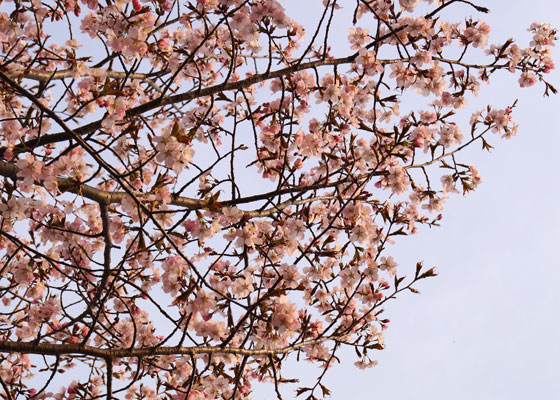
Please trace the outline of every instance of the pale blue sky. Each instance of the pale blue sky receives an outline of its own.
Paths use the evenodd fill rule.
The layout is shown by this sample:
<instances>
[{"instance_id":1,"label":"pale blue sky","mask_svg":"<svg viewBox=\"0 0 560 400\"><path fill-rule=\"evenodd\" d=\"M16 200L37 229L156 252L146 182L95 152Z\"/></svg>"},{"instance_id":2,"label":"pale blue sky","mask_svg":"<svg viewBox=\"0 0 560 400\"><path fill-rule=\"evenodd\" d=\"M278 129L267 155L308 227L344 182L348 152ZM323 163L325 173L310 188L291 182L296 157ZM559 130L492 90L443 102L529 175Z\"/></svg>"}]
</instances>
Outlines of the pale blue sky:
<instances>
[{"instance_id":1,"label":"pale blue sky","mask_svg":"<svg viewBox=\"0 0 560 400\"><path fill-rule=\"evenodd\" d=\"M391 318L390 328L386 333L386 350L376 353L380 364L374 369L359 371L352 366L353 357L348 357L341 366L330 371L329 387L333 389L332 398L361 400L383 398L394 400L417 399L492 400L551 399L560 398L560 322L557 315L560 302L560 243L558 202L560 194L557 164L560 159L560 140L557 120L560 107L560 97L542 98L542 87L519 89L515 75L502 74L503 78L482 89L475 105L472 101L465 112L480 109L482 104L489 103L503 108L519 97L515 117L520 126L517 137L509 141L492 139L496 147L491 154L474 151L468 160L479 166L484 184L467 197L455 196L448 200L441 228L421 230L418 235L401 239L391 251L402 265L401 273L407 264L412 269L418 259L438 268L439 276L418 284L421 295L404 294L386 307L387 317ZM492 26L491 43L515 37L523 48L528 45L529 35L526 29L532 21L547 21L560 28L560 2L549 0L515 1L494 0L476 2L492 9L491 13L480 17ZM560 85L559 73L556 69L549 77L554 84ZM468 8L458 6L456 16ZM560 65L557 49L553 59Z\"/></svg>"}]
</instances>

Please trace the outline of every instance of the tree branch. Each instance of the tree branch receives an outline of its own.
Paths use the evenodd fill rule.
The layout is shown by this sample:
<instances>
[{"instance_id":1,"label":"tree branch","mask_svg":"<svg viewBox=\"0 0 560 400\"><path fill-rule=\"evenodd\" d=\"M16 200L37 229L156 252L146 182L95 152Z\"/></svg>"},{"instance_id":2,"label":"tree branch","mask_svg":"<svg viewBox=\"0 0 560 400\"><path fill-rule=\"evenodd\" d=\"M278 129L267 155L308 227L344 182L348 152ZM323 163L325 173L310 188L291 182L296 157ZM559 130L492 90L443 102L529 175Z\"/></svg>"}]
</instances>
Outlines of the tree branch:
<instances>
[{"instance_id":1,"label":"tree branch","mask_svg":"<svg viewBox=\"0 0 560 400\"><path fill-rule=\"evenodd\" d=\"M8 75L11 79L20 78L33 80L43 82L54 80L60 80L68 78L75 78L76 73L76 69L68 69L57 71L42 71L31 69ZM157 74L133 73L128 73L121 71L115 71L102 68L86 67L84 71L88 75L84 74L83 76L94 77L99 78L104 77L108 77L116 79L136 79L150 82L152 76L167 74L170 71L160 71L162 72Z\"/></svg>"},{"instance_id":2,"label":"tree branch","mask_svg":"<svg viewBox=\"0 0 560 400\"><path fill-rule=\"evenodd\" d=\"M67 178L58 178L58 186L60 191L72 193L82 196L103 205L116 204L120 204L124 198L132 197L126 192L115 192L105 191L86 184L82 184ZM345 182L344 179L333 183L318 184L292 188L281 189L281 190L220 202L216 209L267 199L274 195L278 195L299 192L303 192L335 186ZM294 201L286 201L264 210L243 211L245 215L250 218L269 216L289 206L306 204L314 201L335 199L335 196L317 196L311 198ZM193 210L198 209L204 209L208 207L208 203L204 200L197 199L174 195L172 195L169 204L176 206L183 207ZM0 176L9 177L13 179L18 179L17 173L21 170L13 163L9 163L0 161ZM148 202L159 201L156 195L149 193L135 192L134 195L137 199L143 202ZM378 171L372 175L379 176L386 175L387 171Z\"/></svg>"},{"instance_id":3,"label":"tree branch","mask_svg":"<svg viewBox=\"0 0 560 400\"><path fill-rule=\"evenodd\" d=\"M111 349L101 348L77 344L66 344L0 341L0 352L7 353L16 353L50 355L61 355L74 354L94 357L106 359L113 359L135 357L133 358L153 356L176 355L219 354L228 354L252 356L265 356L286 353L307 346L312 346L327 341L331 340L336 342L342 340L344 336L330 336L305 341L288 346L275 349L248 349L233 347L207 346L180 347L166 346L158 347Z\"/></svg>"}]
</instances>

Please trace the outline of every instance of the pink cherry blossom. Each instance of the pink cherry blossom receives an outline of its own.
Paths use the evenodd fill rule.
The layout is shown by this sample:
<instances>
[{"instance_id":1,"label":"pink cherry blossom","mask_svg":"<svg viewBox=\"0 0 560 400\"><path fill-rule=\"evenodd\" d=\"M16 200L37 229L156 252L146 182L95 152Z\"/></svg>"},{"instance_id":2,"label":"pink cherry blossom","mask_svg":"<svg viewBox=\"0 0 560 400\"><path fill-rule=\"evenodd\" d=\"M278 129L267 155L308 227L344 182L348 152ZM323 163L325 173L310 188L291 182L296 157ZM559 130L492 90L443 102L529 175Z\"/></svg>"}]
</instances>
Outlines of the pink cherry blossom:
<instances>
[{"instance_id":1,"label":"pink cherry blossom","mask_svg":"<svg viewBox=\"0 0 560 400\"><path fill-rule=\"evenodd\" d=\"M295 331L299 325L297 307L295 304L289 302L287 296L280 296L277 300L274 305L274 309L271 320L273 326L282 334Z\"/></svg>"}]
</instances>

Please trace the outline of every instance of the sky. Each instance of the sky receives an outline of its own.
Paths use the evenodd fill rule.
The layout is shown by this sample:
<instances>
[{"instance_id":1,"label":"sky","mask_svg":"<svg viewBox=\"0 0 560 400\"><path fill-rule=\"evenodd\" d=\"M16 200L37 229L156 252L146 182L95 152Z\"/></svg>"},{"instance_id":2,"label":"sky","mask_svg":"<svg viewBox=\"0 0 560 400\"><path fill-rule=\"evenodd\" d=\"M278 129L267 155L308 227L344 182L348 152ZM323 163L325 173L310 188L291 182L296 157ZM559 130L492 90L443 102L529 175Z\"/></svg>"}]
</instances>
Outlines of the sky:
<instances>
[{"instance_id":1,"label":"sky","mask_svg":"<svg viewBox=\"0 0 560 400\"><path fill-rule=\"evenodd\" d=\"M391 319L385 338L386 349L376 354L380 364L371 370L359 371L353 364L355 356L342 357L343 363L328 372L326 382L332 391L332 399L366 400L387 398L393 400L423 399L486 400L550 399L560 395L560 321L557 317L560 300L560 243L558 202L560 197L557 172L560 147L557 116L560 111L560 97L543 98L541 86L521 90L514 75L502 74L489 85L483 87L477 99L463 111L467 115L489 103L503 109L518 97L519 101L514 116L520 126L517 137L507 141L491 137L495 149L490 153L475 150L465 159L475 164L481 172L483 183L467 197L453 196L446 203L441 228L421 229L417 235L399 239L389 253L400 263L400 272L411 275L417 261L423 261L425 266L438 268L439 277L421 281L416 287L422 294L407 293L386 305L386 317ZM532 21L546 21L560 28L560 2L549 0L491 0L476 2L492 9L491 14L479 16L492 27L491 42L499 42L513 36L524 48L530 39L526 29ZM315 0L285 0L286 7L298 13L294 17L303 23L319 18ZM454 18L473 12L466 6L458 6ZM560 88L559 71L555 70L549 78ZM285 375L306 375L308 370L300 368ZM560 58L555 54L556 64L560 67ZM340 32L340 37L345 40L347 32ZM312 367L310 377L318 375ZM254 398L266 400L256 392Z\"/></svg>"},{"instance_id":2,"label":"sky","mask_svg":"<svg viewBox=\"0 0 560 400\"><path fill-rule=\"evenodd\" d=\"M501 109L519 99L514 115L520 126L517 137L507 141L492 137L492 153L473 151L467 159L479 168L483 182L476 191L466 196L452 196L446 203L441 228L419 230L420 234L400 239L390 252L400 262L400 272L411 274L416 261L422 260L427 267L436 266L439 277L421 281L416 287L422 294L404 294L384 308L391 322L385 336L386 349L376 354L380 364L371 370L359 371L352 365L353 357L343 358L343 364L328 373L327 380L333 399L351 399L359 400L388 398L392 400L421 399L487 400L541 398L555 398L560 395L560 321L557 316L560 303L560 243L558 202L560 195L557 167L560 145L558 122L560 97L542 98L542 87L519 89L516 76L506 74L482 89L477 99L464 110L468 115L488 103ZM523 48L528 45L529 35L526 30L532 21L544 21L560 28L560 2L545 0L490 0L476 3L490 8L492 13L479 16L492 27L490 42L498 42L514 36ZM457 7L453 17L473 13L465 7ZM559 73L557 69L549 76L552 84L560 85ZM557 51L553 59L560 65Z\"/></svg>"}]
</instances>

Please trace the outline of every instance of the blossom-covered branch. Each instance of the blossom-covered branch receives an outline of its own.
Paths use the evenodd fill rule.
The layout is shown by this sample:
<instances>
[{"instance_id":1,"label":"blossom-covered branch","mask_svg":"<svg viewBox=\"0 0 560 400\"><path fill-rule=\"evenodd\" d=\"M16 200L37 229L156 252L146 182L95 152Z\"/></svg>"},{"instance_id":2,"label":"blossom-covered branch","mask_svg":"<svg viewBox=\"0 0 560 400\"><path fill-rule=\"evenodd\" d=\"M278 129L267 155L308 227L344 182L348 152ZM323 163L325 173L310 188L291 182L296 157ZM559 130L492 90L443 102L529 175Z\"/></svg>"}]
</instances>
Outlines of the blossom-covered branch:
<instances>
[{"instance_id":1,"label":"blossom-covered branch","mask_svg":"<svg viewBox=\"0 0 560 400\"><path fill-rule=\"evenodd\" d=\"M464 117L466 102L499 73L512 74L522 88L539 83L547 94L557 91L545 78L554 67L550 52L558 33L544 22L531 24L532 41L522 46L512 40L489 45L490 26L473 17L448 22L441 12L461 3L482 14L489 10L467 0L434 1L406 0L360 0L352 4L335 0L316 1L317 16L289 15L288 3L275 0L120 0L101 5L95 0L36 1L20 0L3 5L0 21L0 396L12 399L113 398L248 399L256 382L269 383L271 396L282 398L289 389L310 400L328 396L327 372L347 348L356 353L357 368L376 366L374 352L384 348L383 337L389 323L382 307L402 291L417 292L417 283L436 274L419 263L411 280L399 273L397 238L418 233L421 226L438 226L447 196L472 191L482 180L475 166L464 160L463 150L476 144L491 150L492 133L507 139L515 135L514 107L489 106ZM317 367L317 379L296 389L288 361L306 359ZM406 100L408 95L426 99L413 109Z\"/></svg>"}]
</instances>

